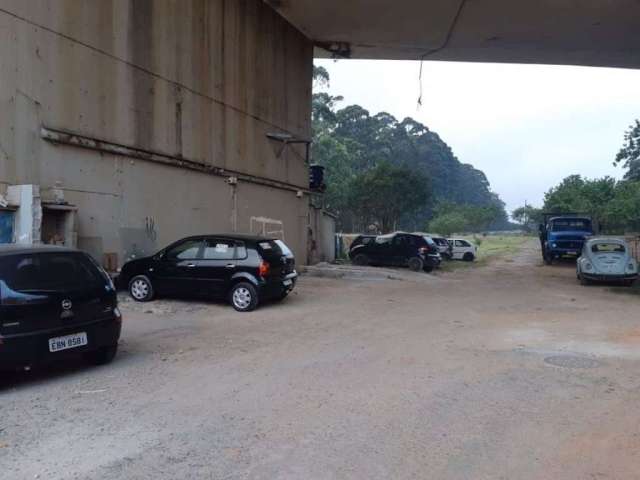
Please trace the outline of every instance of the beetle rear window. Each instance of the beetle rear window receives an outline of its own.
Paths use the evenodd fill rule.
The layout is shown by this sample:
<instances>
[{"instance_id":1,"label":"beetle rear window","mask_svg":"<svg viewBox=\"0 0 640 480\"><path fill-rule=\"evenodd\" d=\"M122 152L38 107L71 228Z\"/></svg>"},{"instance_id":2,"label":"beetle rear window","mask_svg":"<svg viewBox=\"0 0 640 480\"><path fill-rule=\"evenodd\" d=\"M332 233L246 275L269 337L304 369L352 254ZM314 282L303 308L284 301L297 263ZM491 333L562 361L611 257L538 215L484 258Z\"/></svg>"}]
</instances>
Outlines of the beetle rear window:
<instances>
[{"instance_id":1,"label":"beetle rear window","mask_svg":"<svg viewBox=\"0 0 640 480\"><path fill-rule=\"evenodd\" d=\"M624 253L626 250L624 245L616 243L597 243L592 246L592 252L597 253L609 252Z\"/></svg>"}]
</instances>

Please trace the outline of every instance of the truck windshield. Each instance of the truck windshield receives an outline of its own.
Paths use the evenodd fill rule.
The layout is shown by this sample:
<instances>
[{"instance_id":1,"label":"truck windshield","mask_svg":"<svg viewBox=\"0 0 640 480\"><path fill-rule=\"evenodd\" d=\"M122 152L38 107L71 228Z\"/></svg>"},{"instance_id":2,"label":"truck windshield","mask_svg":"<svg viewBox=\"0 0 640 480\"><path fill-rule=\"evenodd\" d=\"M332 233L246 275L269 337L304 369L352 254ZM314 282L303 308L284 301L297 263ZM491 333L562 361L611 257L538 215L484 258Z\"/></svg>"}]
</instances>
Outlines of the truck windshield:
<instances>
[{"instance_id":1,"label":"truck windshield","mask_svg":"<svg viewBox=\"0 0 640 480\"><path fill-rule=\"evenodd\" d=\"M552 221L552 226L551 230L554 232L565 231L591 231L591 221L587 219L557 219Z\"/></svg>"}]
</instances>

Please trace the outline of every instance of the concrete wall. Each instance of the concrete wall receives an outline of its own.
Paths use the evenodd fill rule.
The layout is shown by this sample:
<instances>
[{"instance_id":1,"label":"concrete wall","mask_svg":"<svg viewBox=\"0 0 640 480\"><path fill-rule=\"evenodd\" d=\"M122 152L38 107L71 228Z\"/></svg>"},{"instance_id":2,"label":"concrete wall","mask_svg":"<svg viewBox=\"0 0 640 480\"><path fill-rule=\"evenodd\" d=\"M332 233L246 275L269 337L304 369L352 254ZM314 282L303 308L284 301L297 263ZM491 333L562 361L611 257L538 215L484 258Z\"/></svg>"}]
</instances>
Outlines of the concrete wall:
<instances>
[{"instance_id":1,"label":"concrete wall","mask_svg":"<svg viewBox=\"0 0 640 480\"><path fill-rule=\"evenodd\" d=\"M265 137L274 132L309 138L313 47L312 43L260 0L0 0L0 195L11 184L35 184L46 190L59 182L67 201L78 206L78 244L98 255L117 251L121 260L133 252L143 253L183 236L202 232L249 231L251 217L270 218L282 222L285 238L300 259L305 259L307 247L308 198L297 198L295 189L307 186L308 176L302 145L281 150L281 144ZM240 181L236 187L228 185L221 176L53 143L41 139L41 125L123 145L280 182L288 188L276 188Z\"/></svg>"}]
</instances>

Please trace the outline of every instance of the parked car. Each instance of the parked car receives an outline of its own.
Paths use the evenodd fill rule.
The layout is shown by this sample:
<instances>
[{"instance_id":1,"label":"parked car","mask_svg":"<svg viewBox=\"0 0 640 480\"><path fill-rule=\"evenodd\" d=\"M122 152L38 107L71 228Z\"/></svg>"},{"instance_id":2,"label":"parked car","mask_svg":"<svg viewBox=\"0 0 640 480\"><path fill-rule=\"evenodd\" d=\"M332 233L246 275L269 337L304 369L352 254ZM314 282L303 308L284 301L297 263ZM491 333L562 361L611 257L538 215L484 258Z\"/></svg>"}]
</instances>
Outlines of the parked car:
<instances>
[{"instance_id":1,"label":"parked car","mask_svg":"<svg viewBox=\"0 0 640 480\"><path fill-rule=\"evenodd\" d=\"M376 236L372 240L367 238L352 244L348 256L355 265L362 265L406 266L415 271L423 270L430 272L440 264L441 258L434 243L427 242L423 236L401 232L397 232L392 234Z\"/></svg>"},{"instance_id":2,"label":"parked car","mask_svg":"<svg viewBox=\"0 0 640 480\"><path fill-rule=\"evenodd\" d=\"M452 249L452 259L468 261L474 261L477 255L477 247L464 239L455 238L453 239L448 239L449 244Z\"/></svg>"},{"instance_id":3,"label":"parked car","mask_svg":"<svg viewBox=\"0 0 640 480\"><path fill-rule=\"evenodd\" d=\"M118 288L127 289L134 300L143 302L152 300L156 295L197 296L208 298L226 298L237 311L245 312L254 310L260 302L267 300L283 300L294 288L297 277L294 255L284 242L278 239L256 236L232 234L194 236L181 239L149 257L132 260L124 265L117 279Z\"/></svg>"},{"instance_id":4,"label":"parked car","mask_svg":"<svg viewBox=\"0 0 640 480\"><path fill-rule=\"evenodd\" d=\"M638 264L631 255L629 246L625 240L614 238L593 238L585 241L579 258L577 262L577 277L583 285L598 281L616 281L631 286L638 277Z\"/></svg>"},{"instance_id":5,"label":"parked car","mask_svg":"<svg viewBox=\"0 0 640 480\"><path fill-rule=\"evenodd\" d=\"M453 247L449 243L446 238L434 236L431 236L432 239L436 245L440 254L443 259L450 260L452 259L452 253Z\"/></svg>"},{"instance_id":6,"label":"parked car","mask_svg":"<svg viewBox=\"0 0 640 480\"><path fill-rule=\"evenodd\" d=\"M95 364L109 363L116 355L121 329L122 318L117 305L116 290L107 273L87 254L63 247L45 246L0 245L0 368L7 369L40 365L74 354L82 354L86 360Z\"/></svg>"}]
</instances>

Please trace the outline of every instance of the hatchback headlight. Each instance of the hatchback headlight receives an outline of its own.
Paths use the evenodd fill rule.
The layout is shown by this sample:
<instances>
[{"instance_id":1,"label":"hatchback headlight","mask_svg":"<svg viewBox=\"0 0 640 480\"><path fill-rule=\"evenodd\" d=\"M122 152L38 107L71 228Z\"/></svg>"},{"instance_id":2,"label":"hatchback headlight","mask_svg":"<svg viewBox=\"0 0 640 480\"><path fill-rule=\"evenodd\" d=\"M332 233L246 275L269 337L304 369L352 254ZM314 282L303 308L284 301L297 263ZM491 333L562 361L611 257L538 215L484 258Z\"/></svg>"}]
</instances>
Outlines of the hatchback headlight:
<instances>
[{"instance_id":1,"label":"hatchback headlight","mask_svg":"<svg viewBox=\"0 0 640 480\"><path fill-rule=\"evenodd\" d=\"M589 262L585 262L584 265L585 270L592 270L593 268L592 264Z\"/></svg>"},{"instance_id":2,"label":"hatchback headlight","mask_svg":"<svg viewBox=\"0 0 640 480\"><path fill-rule=\"evenodd\" d=\"M557 243L553 242L555 243L552 243L552 247L555 248L557 248Z\"/></svg>"},{"instance_id":3,"label":"hatchback headlight","mask_svg":"<svg viewBox=\"0 0 640 480\"><path fill-rule=\"evenodd\" d=\"M629 263L627 266L627 271L630 272L635 272L636 268L635 264L633 263Z\"/></svg>"}]
</instances>

